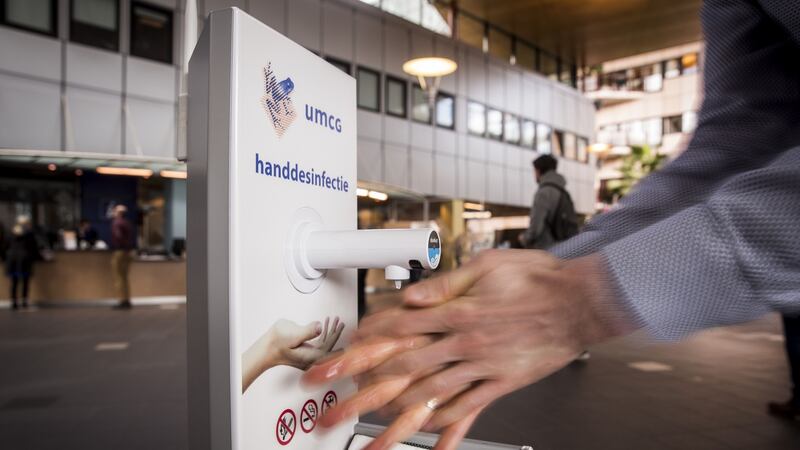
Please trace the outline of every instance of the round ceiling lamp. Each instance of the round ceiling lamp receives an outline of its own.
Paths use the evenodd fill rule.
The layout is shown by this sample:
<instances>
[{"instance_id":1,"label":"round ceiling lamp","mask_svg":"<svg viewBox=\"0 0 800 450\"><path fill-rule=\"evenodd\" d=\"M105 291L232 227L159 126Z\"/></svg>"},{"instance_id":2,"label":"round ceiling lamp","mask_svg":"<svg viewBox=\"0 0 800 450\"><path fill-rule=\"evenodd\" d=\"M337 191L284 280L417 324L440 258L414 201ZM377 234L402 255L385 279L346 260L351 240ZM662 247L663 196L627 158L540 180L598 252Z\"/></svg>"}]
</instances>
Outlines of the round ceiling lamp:
<instances>
[{"instance_id":1,"label":"round ceiling lamp","mask_svg":"<svg viewBox=\"0 0 800 450\"><path fill-rule=\"evenodd\" d=\"M403 71L411 75L421 77L439 77L451 74L456 71L457 67L456 62L450 59L441 57L424 57L412 59L404 63L402 67Z\"/></svg>"},{"instance_id":2,"label":"round ceiling lamp","mask_svg":"<svg viewBox=\"0 0 800 450\"><path fill-rule=\"evenodd\" d=\"M457 67L456 62L450 59L442 57L423 57L409 60L403 64L402 68L405 73L417 77L421 87L428 95L429 107L433 110L438 89L441 77L451 74L456 71Z\"/></svg>"}]
</instances>

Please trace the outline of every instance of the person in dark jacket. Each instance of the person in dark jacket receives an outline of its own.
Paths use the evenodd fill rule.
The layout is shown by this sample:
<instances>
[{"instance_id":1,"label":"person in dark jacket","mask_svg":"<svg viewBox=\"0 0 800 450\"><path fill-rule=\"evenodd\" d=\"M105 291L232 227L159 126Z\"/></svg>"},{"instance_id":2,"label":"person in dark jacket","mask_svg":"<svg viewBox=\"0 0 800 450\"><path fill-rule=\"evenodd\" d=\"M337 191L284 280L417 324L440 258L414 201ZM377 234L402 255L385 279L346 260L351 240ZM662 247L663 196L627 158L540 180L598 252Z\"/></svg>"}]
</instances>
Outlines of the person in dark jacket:
<instances>
[{"instance_id":1,"label":"person in dark jacket","mask_svg":"<svg viewBox=\"0 0 800 450\"><path fill-rule=\"evenodd\" d=\"M18 300L21 287L21 306L26 309L28 305L29 282L32 275L34 262L40 258L38 246L30 225L30 219L26 216L20 216L14 226L6 248L5 257L6 271L11 280L10 289L10 296L12 303L12 309L16 310L19 306Z\"/></svg>"},{"instance_id":2,"label":"person in dark jacket","mask_svg":"<svg viewBox=\"0 0 800 450\"><path fill-rule=\"evenodd\" d=\"M131 309L129 278L128 274L131 261L132 261L133 239L132 224L124 217L128 209L123 205L117 205L114 209L114 216L111 229L112 233L112 246L113 250L111 263L114 282L119 298L119 303L114 307L118 309Z\"/></svg>"},{"instance_id":3,"label":"person in dark jacket","mask_svg":"<svg viewBox=\"0 0 800 450\"><path fill-rule=\"evenodd\" d=\"M554 245L557 241L551 226L562 194L559 188L564 189L566 185L566 181L564 177L556 172L557 160L549 155L543 155L533 161L535 178L539 186L536 192L530 212L530 220L529 227L520 238L521 243L525 248L546 249Z\"/></svg>"}]
</instances>

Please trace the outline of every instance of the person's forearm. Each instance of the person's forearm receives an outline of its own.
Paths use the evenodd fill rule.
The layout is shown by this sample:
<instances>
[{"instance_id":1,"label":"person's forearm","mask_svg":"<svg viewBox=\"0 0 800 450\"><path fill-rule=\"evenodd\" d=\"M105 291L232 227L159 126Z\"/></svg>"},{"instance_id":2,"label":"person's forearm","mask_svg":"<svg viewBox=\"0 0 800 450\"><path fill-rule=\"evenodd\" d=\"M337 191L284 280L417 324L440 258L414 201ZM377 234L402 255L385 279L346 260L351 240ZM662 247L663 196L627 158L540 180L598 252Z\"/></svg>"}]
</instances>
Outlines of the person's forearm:
<instances>
[{"instance_id":1,"label":"person's forearm","mask_svg":"<svg viewBox=\"0 0 800 450\"><path fill-rule=\"evenodd\" d=\"M252 383L264 372L278 364L275 356L272 351L272 345L267 335L264 335L250 347L246 350L242 356L242 392L245 392Z\"/></svg>"},{"instance_id":2,"label":"person's forearm","mask_svg":"<svg viewBox=\"0 0 800 450\"><path fill-rule=\"evenodd\" d=\"M641 230L604 248L602 254L608 262L608 270L618 285L619 296L633 313L633 318L657 338L676 339L696 330L752 320L772 310L787 312L800 311L800 248L797 244L800 228L800 147L795 147L764 168L748 172L732 178L705 202Z\"/></svg>"}]
</instances>

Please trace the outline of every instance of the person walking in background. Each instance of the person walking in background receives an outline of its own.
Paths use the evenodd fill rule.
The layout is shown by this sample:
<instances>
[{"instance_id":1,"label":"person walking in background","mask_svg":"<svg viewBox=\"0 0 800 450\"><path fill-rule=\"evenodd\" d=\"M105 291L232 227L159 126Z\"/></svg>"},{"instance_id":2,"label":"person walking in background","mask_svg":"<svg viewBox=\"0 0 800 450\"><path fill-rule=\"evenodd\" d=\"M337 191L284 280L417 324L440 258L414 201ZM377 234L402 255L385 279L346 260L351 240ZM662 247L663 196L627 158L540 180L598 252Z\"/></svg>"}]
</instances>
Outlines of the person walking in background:
<instances>
[{"instance_id":1,"label":"person walking in background","mask_svg":"<svg viewBox=\"0 0 800 450\"><path fill-rule=\"evenodd\" d=\"M785 344L792 384L792 394L789 400L784 402L769 402L768 407L769 413L775 416L791 419L800 418L800 316L783 315L783 321L785 340Z\"/></svg>"},{"instance_id":2,"label":"person walking in background","mask_svg":"<svg viewBox=\"0 0 800 450\"><path fill-rule=\"evenodd\" d=\"M41 259L37 242L31 228L30 218L26 216L20 216L13 227L11 235L6 246L5 259L7 274L10 278L10 296L12 303L12 309L16 310L20 306L18 302L19 294L21 294L21 306L27 309L30 278L33 274L33 266L35 261Z\"/></svg>"},{"instance_id":3,"label":"person walking in background","mask_svg":"<svg viewBox=\"0 0 800 450\"><path fill-rule=\"evenodd\" d=\"M543 155L533 161L535 179L539 186L536 192L530 212L530 221L528 229L520 235L520 242L524 248L541 249L546 249L577 234L578 230L576 216L573 203L569 194L565 189L566 181L564 177L556 172L557 160L549 155Z\"/></svg>"},{"instance_id":4,"label":"person walking in background","mask_svg":"<svg viewBox=\"0 0 800 450\"><path fill-rule=\"evenodd\" d=\"M111 262L114 283L120 302L114 307L117 309L131 309L129 278L129 269L132 258L133 243L132 228L130 221L125 218L127 207L123 205L117 205L114 209L114 216L111 229L112 233L112 246L113 250Z\"/></svg>"}]
</instances>

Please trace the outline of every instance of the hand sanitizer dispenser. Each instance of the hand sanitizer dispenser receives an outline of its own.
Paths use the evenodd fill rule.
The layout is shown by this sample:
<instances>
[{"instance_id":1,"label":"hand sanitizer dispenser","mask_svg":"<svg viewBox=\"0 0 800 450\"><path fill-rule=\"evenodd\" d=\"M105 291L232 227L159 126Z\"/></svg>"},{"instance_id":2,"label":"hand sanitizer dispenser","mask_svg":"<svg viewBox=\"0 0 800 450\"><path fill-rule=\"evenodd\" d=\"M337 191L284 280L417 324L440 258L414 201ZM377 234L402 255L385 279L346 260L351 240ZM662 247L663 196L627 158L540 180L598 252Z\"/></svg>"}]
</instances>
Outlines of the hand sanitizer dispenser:
<instances>
[{"instance_id":1,"label":"hand sanitizer dispenser","mask_svg":"<svg viewBox=\"0 0 800 450\"><path fill-rule=\"evenodd\" d=\"M437 269L441 258L441 244L438 232L432 228L408 229L345 230L330 229L323 224L320 216L312 208L302 208L296 212L286 241L285 254L286 270L292 284L300 291L306 293L312 292L317 288L324 278L326 270L331 269L360 268L365 269L372 268L385 270L385 279L395 282L395 286L399 289L403 281L410 279L410 269Z\"/></svg>"}]
</instances>

